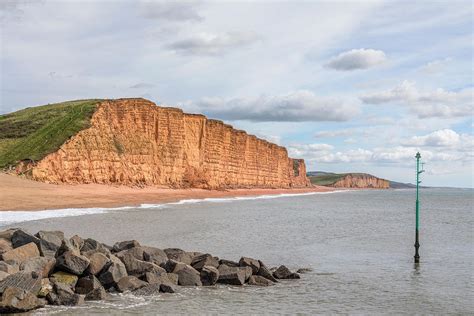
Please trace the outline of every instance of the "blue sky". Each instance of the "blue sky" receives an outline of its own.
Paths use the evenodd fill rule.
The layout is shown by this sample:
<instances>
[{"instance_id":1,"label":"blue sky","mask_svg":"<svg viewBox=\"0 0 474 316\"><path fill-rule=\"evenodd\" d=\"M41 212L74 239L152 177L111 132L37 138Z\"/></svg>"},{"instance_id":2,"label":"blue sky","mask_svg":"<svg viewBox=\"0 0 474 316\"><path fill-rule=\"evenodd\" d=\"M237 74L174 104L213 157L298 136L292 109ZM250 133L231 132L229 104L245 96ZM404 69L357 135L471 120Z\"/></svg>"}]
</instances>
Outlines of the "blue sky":
<instances>
[{"instance_id":1,"label":"blue sky","mask_svg":"<svg viewBox=\"0 0 474 316\"><path fill-rule=\"evenodd\" d=\"M239 128L287 147L291 156L305 159L309 169L339 172L367 172L396 181L413 182L414 155L419 150L427 164L424 185L473 187L473 7L470 1L338 1L277 2L263 1L231 2L101 1L6 1L0 2L1 47L1 86L0 113L8 113L25 107L73 99L96 98L145 97L159 104L183 107L186 111L204 113L210 117L222 119Z\"/></svg>"}]
</instances>

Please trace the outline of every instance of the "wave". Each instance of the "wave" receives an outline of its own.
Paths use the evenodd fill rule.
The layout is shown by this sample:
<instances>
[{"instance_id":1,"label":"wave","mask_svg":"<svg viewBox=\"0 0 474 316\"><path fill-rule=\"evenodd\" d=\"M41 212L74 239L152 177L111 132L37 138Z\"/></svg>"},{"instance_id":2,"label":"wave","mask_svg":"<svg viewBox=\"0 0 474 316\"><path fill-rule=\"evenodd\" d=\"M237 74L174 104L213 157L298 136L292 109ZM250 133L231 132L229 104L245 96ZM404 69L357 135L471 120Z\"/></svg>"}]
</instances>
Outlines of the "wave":
<instances>
[{"instance_id":1,"label":"wave","mask_svg":"<svg viewBox=\"0 0 474 316\"><path fill-rule=\"evenodd\" d=\"M201 203L226 203L238 201L270 199L315 195L340 193L354 191L352 190L335 190L337 191L319 192L293 193L287 193L270 195L248 196L242 196L222 198L187 199L161 204L142 204L138 206L129 206L117 207L73 208L57 209L37 211L0 211L0 226L10 225L16 223L60 217L69 217L87 215L106 213L116 211L150 209L161 209L168 206Z\"/></svg>"}]
</instances>

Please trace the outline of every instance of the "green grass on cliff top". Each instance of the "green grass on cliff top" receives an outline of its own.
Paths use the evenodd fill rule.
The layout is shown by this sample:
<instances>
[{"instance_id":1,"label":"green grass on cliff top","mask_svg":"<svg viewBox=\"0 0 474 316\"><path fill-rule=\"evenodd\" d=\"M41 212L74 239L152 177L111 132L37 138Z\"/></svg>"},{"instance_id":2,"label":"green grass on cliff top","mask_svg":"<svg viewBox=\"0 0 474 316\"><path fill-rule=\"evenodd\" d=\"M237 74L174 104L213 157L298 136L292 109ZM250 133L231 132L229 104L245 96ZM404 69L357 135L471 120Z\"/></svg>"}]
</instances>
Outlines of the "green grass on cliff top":
<instances>
[{"instance_id":1,"label":"green grass on cliff top","mask_svg":"<svg viewBox=\"0 0 474 316\"><path fill-rule=\"evenodd\" d=\"M325 172L317 173L313 173L309 172L308 175L308 179L309 177L311 183L317 185L326 186L331 185L333 184L347 175L351 174L351 175L355 176L360 175L367 175L363 173L343 173L339 174L333 173L323 173Z\"/></svg>"},{"instance_id":2,"label":"green grass on cliff top","mask_svg":"<svg viewBox=\"0 0 474 316\"><path fill-rule=\"evenodd\" d=\"M28 160L37 161L45 157L46 155L55 151L65 142L79 131L89 127L91 117L95 111L97 103L102 100L96 99L84 100L71 101L28 108L15 112L3 115L0 115L0 168L4 168L9 166L14 165L23 160Z\"/></svg>"}]
</instances>

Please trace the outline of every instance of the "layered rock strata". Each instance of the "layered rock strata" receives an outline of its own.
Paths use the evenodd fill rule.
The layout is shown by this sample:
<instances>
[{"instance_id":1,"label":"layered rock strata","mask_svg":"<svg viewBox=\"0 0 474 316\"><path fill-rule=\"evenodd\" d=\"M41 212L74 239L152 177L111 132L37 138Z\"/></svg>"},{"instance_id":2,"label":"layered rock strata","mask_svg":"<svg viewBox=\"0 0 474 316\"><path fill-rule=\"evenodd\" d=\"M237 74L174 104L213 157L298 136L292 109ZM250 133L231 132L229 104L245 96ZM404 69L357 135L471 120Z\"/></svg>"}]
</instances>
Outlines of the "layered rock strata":
<instances>
[{"instance_id":1,"label":"layered rock strata","mask_svg":"<svg viewBox=\"0 0 474 316\"><path fill-rule=\"evenodd\" d=\"M304 160L290 159L285 148L255 137L217 120L209 119L202 115L188 114L177 108L161 107L143 99L120 99L103 101L99 104L91 120L91 126L75 135L55 152L48 155L32 167L32 177L36 180L51 183L89 183L135 185L160 185L179 188L192 187L213 189L258 187L265 188L284 188L309 186Z\"/></svg>"},{"instance_id":2,"label":"layered rock strata","mask_svg":"<svg viewBox=\"0 0 474 316\"><path fill-rule=\"evenodd\" d=\"M329 186L340 188L367 188L382 189L386 189L390 188L390 182L387 180L378 178L367 174L357 175L348 174Z\"/></svg>"}]
</instances>

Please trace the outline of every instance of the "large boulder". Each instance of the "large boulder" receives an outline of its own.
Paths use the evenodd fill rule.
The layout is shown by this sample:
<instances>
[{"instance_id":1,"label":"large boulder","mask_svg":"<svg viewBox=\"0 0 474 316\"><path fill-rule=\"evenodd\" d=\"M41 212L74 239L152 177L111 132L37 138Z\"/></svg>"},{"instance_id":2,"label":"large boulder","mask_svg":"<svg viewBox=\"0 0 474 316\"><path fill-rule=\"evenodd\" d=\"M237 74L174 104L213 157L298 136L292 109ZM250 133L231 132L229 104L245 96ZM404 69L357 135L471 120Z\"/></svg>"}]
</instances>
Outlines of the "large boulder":
<instances>
[{"instance_id":1,"label":"large boulder","mask_svg":"<svg viewBox=\"0 0 474 316\"><path fill-rule=\"evenodd\" d=\"M3 254L3 253L13 249L13 248L12 244L10 240L4 238L0 238L0 255Z\"/></svg>"},{"instance_id":2,"label":"large boulder","mask_svg":"<svg viewBox=\"0 0 474 316\"><path fill-rule=\"evenodd\" d=\"M239 265L242 267L250 267L252 270L252 274L256 275L258 272L260 268L260 264L258 260L246 257L242 257L239 262Z\"/></svg>"},{"instance_id":3,"label":"large boulder","mask_svg":"<svg viewBox=\"0 0 474 316\"><path fill-rule=\"evenodd\" d=\"M67 239L63 239L60 246L57 250L55 254L55 257L58 257L62 255L67 252L72 252L77 255L80 255L80 248L78 248L76 244Z\"/></svg>"},{"instance_id":4,"label":"large boulder","mask_svg":"<svg viewBox=\"0 0 474 316\"><path fill-rule=\"evenodd\" d=\"M40 256L40 254L38 248L36 244L32 242L15 248L2 254L2 258L4 262L5 261L13 260L19 263L23 263L22 262L27 260L27 259Z\"/></svg>"},{"instance_id":5,"label":"large boulder","mask_svg":"<svg viewBox=\"0 0 474 316\"><path fill-rule=\"evenodd\" d=\"M9 273L2 271L0 271L0 281L4 280L4 279L10 275Z\"/></svg>"},{"instance_id":6,"label":"large boulder","mask_svg":"<svg viewBox=\"0 0 474 316\"><path fill-rule=\"evenodd\" d=\"M146 261L154 263L158 265L160 265L168 260L168 258L165 252L161 249L153 247L140 247L143 251L143 260Z\"/></svg>"},{"instance_id":7,"label":"large boulder","mask_svg":"<svg viewBox=\"0 0 474 316\"><path fill-rule=\"evenodd\" d=\"M144 251L143 247L136 247L124 250L123 250L119 252L115 253L115 257L116 256L121 259L123 257L127 255L127 256L131 256L139 260L143 261L144 259Z\"/></svg>"},{"instance_id":8,"label":"large boulder","mask_svg":"<svg viewBox=\"0 0 474 316\"><path fill-rule=\"evenodd\" d=\"M219 259L209 254L204 254L194 257L191 263L191 266L196 269L196 270L201 271L204 266L211 266L217 268L218 268L219 264Z\"/></svg>"},{"instance_id":9,"label":"large boulder","mask_svg":"<svg viewBox=\"0 0 474 316\"><path fill-rule=\"evenodd\" d=\"M38 273L34 272L29 272L21 271L14 274L8 276L0 282L0 294L4 292L7 288L11 287L15 287L32 293L35 295L37 295L41 288L41 277Z\"/></svg>"},{"instance_id":10,"label":"large boulder","mask_svg":"<svg viewBox=\"0 0 474 316\"><path fill-rule=\"evenodd\" d=\"M0 238L9 240L10 241L15 231L19 230L19 228L9 228L9 229L2 231L0 231Z\"/></svg>"},{"instance_id":11,"label":"large boulder","mask_svg":"<svg viewBox=\"0 0 474 316\"><path fill-rule=\"evenodd\" d=\"M204 266L203 266L200 272L200 276L202 284L202 285L206 286L210 286L216 284L218 279L219 279L219 272L217 268L213 266L210 266L206 265Z\"/></svg>"},{"instance_id":12,"label":"large boulder","mask_svg":"<svg viewBox=\"0 0 474 316\"><path fill-rule=\"evenodd\" d=\"M176 290L176 286L178 283L178 275L173 273L155 273L149 272L145 274L144 280L150 284L154 284L163 285L160 287L161 291L161 292L170 293L174 293Z\"/></svg>"},{"instance_id":13,"label":"large boulder","mask_svg":"<svg viewBox=\"0 0 474 316\"><path fill-rule=\"evenodd\" d=\"M128 274L138 277L142 277L146 272L166 272L163 268L153 263L140 260L136 259L131 253L126 253L119 257L119 258L124 264L126 268Z\"/></svg>"},{"instance_id":14,"label":"large boulder","mask_svg":"<svg viewBox=\"0 0 474 316\"><path fill-rule=\"evenodd\" d=\"M0 271L10 274L12 274L17 272L21 269L19 269L19 265L16 261L12 260L8 261L10 262L0 261ZM37 257L32 257L35 258L39 258Z\"/></svg>"},{"instance_id":15,"label":"large boulder","mask_svg":"<svg viewBox=\"0 0 474 316\"><path fill-rule=\"evenodd\" d=\"M248 282L249 285L264 286L269 286L274 284L273 282L259 275L251 275Z\"/></svg>"},{"instance_id":16,"label":"large boulder","mask_svg":"<svg viewBox=\"0 0 474 316\"><path fill-rule=\"evenodd\" d=\"M87 272L93 275L98 275L109 262L110 260L103 254L99 252L96 252L89 256L89 259L90 263L87 269Z\"/></svg>"},{"instance_id":17,"label":"large boulder","mask_svg":"<svg viewBox=\"0 0 474 316\"><path fill-rule=\"evenodd\" d=\"M145 286L149 284L148 283L137 278L138 277L132 276L128 276L121 278L117 283L116 288L118 292L122 292L133 291Z\"/></svg>"},{"instance_id":18,"label":"large boulder","mask_svg":"<svg viewBox=\"0 0 474 316\"><path fill-rule=\"evenodd\" d=\"M238 267L240 266L239 263L238 263L234 261L224 259L220 259L219 261L219 265L225 265L229 267Z\"/></svg>"},{"instance_id":19,"label":"large boulder","mask_svg":"<svg viewBox=\"0 0 474 316\"><path fill-rule=\"evenodd\" d=\"M260 268L257 274L258 275L263 277L273 282L278 282L277 280L270 271L267 267L263 262L259 260Z\"/></svg>"},{"instance_id":20,"label":"large boulder","mask_svg":"<svg viewBox=\"0 0 474 316\"><path fill-rule=\"evenodd\" d=\"M107 292L98 279L93 275L89 275L78 280L75 288L75 292L79 294L85 294L85 300L103 300L108 298Z\"/></svg>"},{"instance_id":21,"label":"large boulder","mask_svg":"<svg viewBox=\"0 0 474 316\"><path fill-rule=\"evenodd\" d=\"M141 296L151 296L159 294L159 292L168 293L175 293L177 288L173 285L168 283L156 283L154 284L150 284L137 290L133 292L134 295Z\"/></svg>"},{"instance_id":22,"label":"large boulder","mask_svg":"<svg viewBox=\"0 0 474 316\"><path fill-rule=\"evenodd\" d=\"M242 285L245 283L246 277L246 269L243 269L239 267L230 267L226 265L222 264L221 264L218 269L219 273L218 283L228 284L233 285Z\"/></svg>"},{"instance_id":23,"label":"large boulder","mask_svg":"<svg viewBox=\"0 0 474 316\"><path fill-rule=\"evenodd\" d=\"M38 246L42 256L49 257L54 257L58 248L61 246L62 242L64 239L64 233L60 231L40 231L35 235L40 241Z\"/></svg>"},{"instance_id":24,"label":"large boulder","mask_svg":"<svg viewBox=\"0 0 474 316\"><path fill-rule=\"evenodd\" d=\"M47 298L48 302L53 305L65 305L74 306L83 304L85 296L80 294L75 293L70 287L64 284L60 283L54 283L52 292L48 293Z\"/></svg>"},{"instance_id":25,"label":"large boulder","mask_svg":"<svg viewBox=\"0 0 474 316\"><path fill-rule=\"evenodd\" d=\"M107 255L111 253L109 249L106 246L99 242L93 239L89 238L88 238L86 239L85 239L82 246L80 250L82 255L83 254L91 254L95 252L100 252Z\"/></svg>"},{"instance_id":26,"label":"large boulder","mask_svg":"<svg viewBox=\"0 0 474 316\"><path fill-rule=\"evenodd\" d=\"M35 257L28 259L21 264L19 269L28 272L32 272L34 271L41 275L42 278L47 278L49 275L53 270L55 266L56 261L54 258L48 257Z\"/></svg>"},{"instance_id":27,"label":"large boulder","mask_svg":"<svg viewBox=\"0 0 474 316\"><path fill-rule=\"evenodd\" d=\"M15 287L9 287L4 290L0 303L0 313L18 313L25 312L36 309L42 307L46 306L46 301L37 297L36 295L23 289Z\"/></svg>"},{"instance_id":28,"label":"large boulder","mask_svg":"<svg viewBox=\"0 0 474 316\"><path fill-rule=\"evenodd\" d=\"M300 279L300 278L299 274L291 272L286 266L282 265L280 267L273 272L273 276L277 279Z\"/></svg>"},{"instance_id":29,"label":"large boulder","mask_svg":"<svg viewBox=\"0 0 474 316\"><path fill-rule=\"evenodd\" d=\"M182 286L202 286L202 282L201 281L199 272L192 267L192 266L185 264L183 265L178 265L173 272L174 274L175 272L178 276L178 284Z\"/></svg>"},{"instance_id":30,"label":"large boulder","mask_svg":"<svg viewBox=\"0 0 474 316\"><path fill-rule=\"evenodd\" d=\"M48 278L43 278L41 281L41 287L39 292L38 293L38 297L46 297L48 293L50 293L53 289L52 284Z\"/></svg>"},{"instance_id":31,"label":"large boulder","mask_svg":"<svg viewBox=\"0 0 474 316\"><path fill-rule=\"evenodd\" d=\"M99 279L102 284L107 289L113 286L115 286L120 279L128 275L125 265L115 256L111 255L110 258L110 262L107 264L99 275Z\"/></svg>"},{"instance_id":32,"label":"large boulder","mask_svg":"<svg viewBox=\"0 0 474 316\"><path fill-rule=\"evenodd\" d=\"M84 239L78 235L73 235L69 240L72 245L76 248L80 250L84 244Z\"/></svg>"},{"instance_id":33,"label":"large boulder","mask_svg":"<svg viewBox=\"0 0 474 316\"><path fill-rule=\"evenodd\" d=\"M88 258L82 255L79 255L71 251L65 253L58 257L57 256L56 267L60 270L72 273L76 275L82 275L84 271L88 268L90 262Z\"/></svg>"},{"instance_id":34,"label":"large boulder","mask_svg":"<svg viewBox=\"0 0 474 316\"><path fill-rule=\"evenodd\" d=\"M194 256L194 254L189 253L184 251L184 250L176 248L166 248L168 249L164 249L164 251L169 259L170 259L190 265Z\"/></svg>"},{"instance_id":35,"label":"large boulder","mask_svg":"<svg viewBox=\"0 0 474 316\"><path fill-rule=\"evenodd\" d=\"M18 229L12 234L11 241L14 249L30 243L32 242L36 244L39 248L40 240L40 239L20 229Z\"/></svg>"},{"instance_id":36,"label":"large boulder","mask_svg":"<svg viewBox=\"0 0 474 316\"><path fill-rule=\"evenodd\" d=\"M140 245L138 241L134 240L130 240L128 241L123 241L115 243L112 249L112 252L115 253L125 250L130 249L136 247L140 247Z\"/></svg>"},{"instance_id":37,"label":"large boulder","mask_svg":"<svg viewBox=\"0 0 474 316\"><path fill-rule=\"evenodd\" d=\"M66 285L73 289L78 281L78 276L67 272L62 271L58 271L51 274L50 278L49 278L52 283L61 283Z\"/></svg>"}]
</instances>

